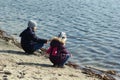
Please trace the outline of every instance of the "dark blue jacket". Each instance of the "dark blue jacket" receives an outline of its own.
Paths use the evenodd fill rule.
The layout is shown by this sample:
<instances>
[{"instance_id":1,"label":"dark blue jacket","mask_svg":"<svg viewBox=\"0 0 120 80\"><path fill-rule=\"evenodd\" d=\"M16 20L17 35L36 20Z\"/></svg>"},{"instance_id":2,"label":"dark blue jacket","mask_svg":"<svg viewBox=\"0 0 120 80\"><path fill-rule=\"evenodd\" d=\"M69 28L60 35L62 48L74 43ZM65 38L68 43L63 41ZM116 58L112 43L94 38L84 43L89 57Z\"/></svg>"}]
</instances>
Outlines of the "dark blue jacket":
<instances>
[{"instance_id":1,"label":"dark blue jacket","mask_svg":"<svg viewBox=\"0 0 120 80\"><path fill-rule=\"evenodd\" d=\"M29 52L27 53L35 51L32 49L34 49L34 45L38 43L42 43L40 44L44 43L43 44L47 42L47 40L46 39L42 39L38 38L33 30L29 27L23 31L20 35L21 39L21 44L22 48L26 51L24 52Z\"/></svg>"}]
</instances>

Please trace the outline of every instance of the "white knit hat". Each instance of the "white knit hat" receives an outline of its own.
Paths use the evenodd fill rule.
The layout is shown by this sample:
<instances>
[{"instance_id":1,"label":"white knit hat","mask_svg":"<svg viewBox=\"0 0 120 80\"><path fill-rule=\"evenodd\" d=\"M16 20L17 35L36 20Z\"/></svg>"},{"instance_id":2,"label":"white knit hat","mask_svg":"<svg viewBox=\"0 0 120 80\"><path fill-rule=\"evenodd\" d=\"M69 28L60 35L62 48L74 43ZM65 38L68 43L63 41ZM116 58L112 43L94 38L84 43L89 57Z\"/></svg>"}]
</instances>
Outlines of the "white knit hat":
<instances>
[{"instance_id":1,"label":"white knit hat","mask_svg":"<svg viewBox=\"0 0 120 80\"><path fill-rule=\"evenodd\" d=\"M60 32L58 36L58 38L65 39L67 39L66 33L64 32Z\"/></svg>"},{"instance_id":2,"label":"white knit hat","mask_svg":"<svg viewBox=\"0 0 120 80\"><path fill-rule=\"evenodd\" d=\"M28 27L34 28L32 27L37 27L37 23L33 20L30 20L28 23Z\"/></svg>"}]
</instances>

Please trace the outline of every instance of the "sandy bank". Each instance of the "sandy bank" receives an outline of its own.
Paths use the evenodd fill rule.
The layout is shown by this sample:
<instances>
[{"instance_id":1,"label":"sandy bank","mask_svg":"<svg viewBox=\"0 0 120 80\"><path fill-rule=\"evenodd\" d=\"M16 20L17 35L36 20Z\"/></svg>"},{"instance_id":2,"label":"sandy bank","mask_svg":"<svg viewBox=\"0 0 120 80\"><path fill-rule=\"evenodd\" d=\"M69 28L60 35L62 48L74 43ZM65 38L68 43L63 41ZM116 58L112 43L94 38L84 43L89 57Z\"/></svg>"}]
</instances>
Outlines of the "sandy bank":
<instances>
[{"instance_id":1,"label":"sandy bank","mask_svg":"<svg viewBox=\"0 0 120 80\"><path fill-rule=\"evenodd\" d=\"M5 41L0 39L0 57L1 55L0 62L0 80L30 80L68 80L66 79L73 80L97 80L99 79L88 77L84 74L80 72L82 71L80 70L71 68L67 66L64 67L66 68L55 68L50 65L52 65L50 61L46 58L42 56L30 55L24 55L24 52L19 48L12 44L8 43Z\"/></svg>"}]
</instances>

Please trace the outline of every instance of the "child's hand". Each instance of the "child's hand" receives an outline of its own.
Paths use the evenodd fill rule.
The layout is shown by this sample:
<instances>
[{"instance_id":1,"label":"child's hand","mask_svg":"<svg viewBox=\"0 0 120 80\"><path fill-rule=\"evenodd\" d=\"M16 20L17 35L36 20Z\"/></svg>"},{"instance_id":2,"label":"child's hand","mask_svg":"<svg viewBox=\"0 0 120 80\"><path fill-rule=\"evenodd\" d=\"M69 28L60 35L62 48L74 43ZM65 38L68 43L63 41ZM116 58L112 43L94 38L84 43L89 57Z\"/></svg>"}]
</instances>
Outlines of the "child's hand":
<instances>
[{"instance_id":1,"label":"child's hand","mask_svg":"<svg viewBox=\"0 0 120 80\"><path fill-rule=\"evenodd\" d=\"M47 42L44 44L48 44L50 41L48 39Z\"/></svg>"},{"instance_id":2,"label":"child's hand","mask_svg":"<svg viewBox=\"0 0 120 80\"><path fill-rule=\"evenodd\" d=\"M50 42L53 40L51 39L47 40Z\"/></svg>"}]
</instances>

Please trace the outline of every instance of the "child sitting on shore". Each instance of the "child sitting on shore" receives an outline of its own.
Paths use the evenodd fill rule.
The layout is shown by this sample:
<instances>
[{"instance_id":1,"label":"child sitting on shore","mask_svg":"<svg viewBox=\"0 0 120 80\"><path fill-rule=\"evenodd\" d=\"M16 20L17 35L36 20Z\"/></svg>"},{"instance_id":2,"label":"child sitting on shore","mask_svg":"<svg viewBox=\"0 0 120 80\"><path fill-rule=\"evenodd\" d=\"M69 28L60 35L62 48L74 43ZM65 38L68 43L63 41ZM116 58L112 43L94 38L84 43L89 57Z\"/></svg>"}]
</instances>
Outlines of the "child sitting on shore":
<instances>
[{"instance_id":1,"label":"child sitting on shore","mask_svg":"<svg viewBox=\"0 0 120 80\"><path fill-rule=\"evenodd\" d=\"M41 49L44 45L46 43L47 43L48 40L46 39L38 38L35 33L35 32L37 28L37 23L35 21L31 20L28 22L28 26L27 29L26 29L20 34L21 40L21 46L25 52L25 53L30 54L32 54L37 50Z\"/></svg>"},{"instance_id":2,"label":"child sitting on shore","mask_svg":"<svg viewBox=\"0 0 120 80\"><path fill-rule=\"evenodd\" d=\"M67 33L61 32L58 36L58 37L53 38L51 41L49 49L47 51L48 55L49 53L49 58L51 62L52 62L54 67L62 67L60 68L64 67L64 65L70 56L70 53L66 50L65 45L67 39L66 34Z\"/></svg>"}]
</instances>

